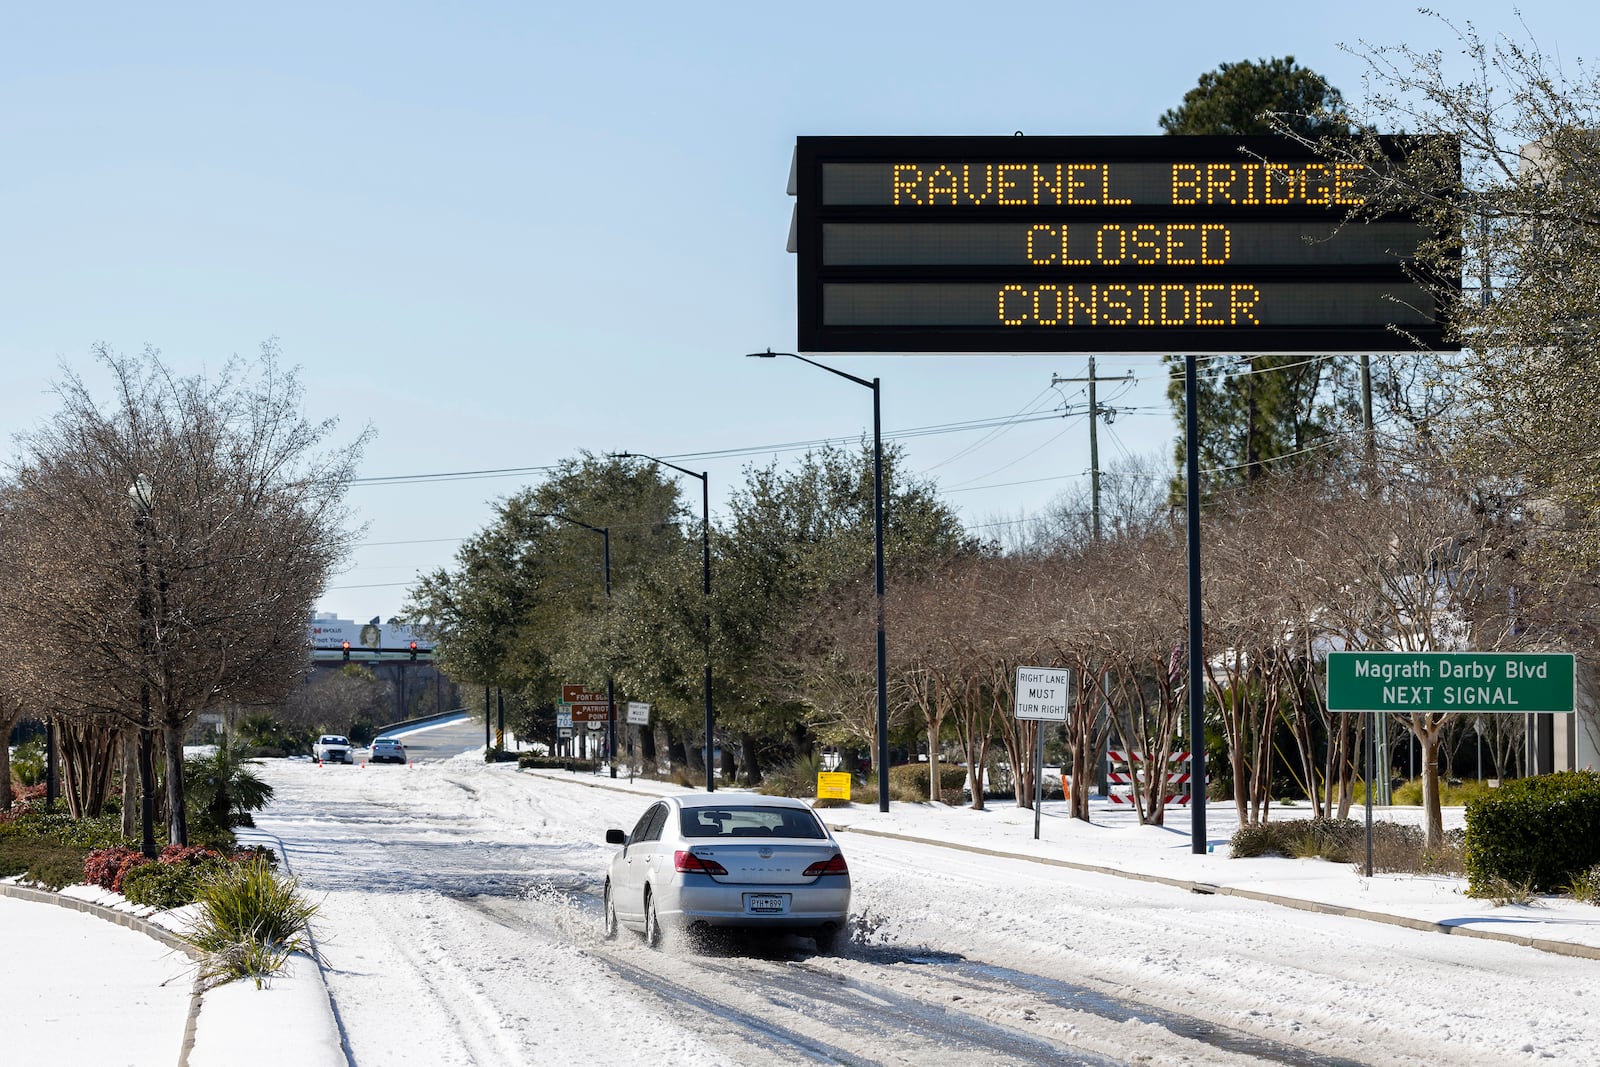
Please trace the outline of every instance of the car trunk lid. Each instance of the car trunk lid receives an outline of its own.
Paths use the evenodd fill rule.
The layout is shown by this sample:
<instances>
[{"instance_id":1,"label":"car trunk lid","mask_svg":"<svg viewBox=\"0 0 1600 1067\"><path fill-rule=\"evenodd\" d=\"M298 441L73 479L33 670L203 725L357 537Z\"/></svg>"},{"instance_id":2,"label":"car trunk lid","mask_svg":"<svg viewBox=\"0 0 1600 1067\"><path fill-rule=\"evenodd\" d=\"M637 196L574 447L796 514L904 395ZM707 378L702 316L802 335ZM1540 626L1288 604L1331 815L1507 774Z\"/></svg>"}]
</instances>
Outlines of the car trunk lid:
<instances>
[{"instance_id":1,"label":"car trunk lid","mask_svg":"<svg viewBox=\"0 0 1600 1067\"><path fill-rule=\"evenodd\" d=\"M832 841L785 841L780 839L772 841L694 846L691 850L694 855L719 864L728 873L711 875L716 882L758 885L805 885L813 883L819 875L805 872L815 865L827 864L840 851Z\"/></svg>"}]
</instances>

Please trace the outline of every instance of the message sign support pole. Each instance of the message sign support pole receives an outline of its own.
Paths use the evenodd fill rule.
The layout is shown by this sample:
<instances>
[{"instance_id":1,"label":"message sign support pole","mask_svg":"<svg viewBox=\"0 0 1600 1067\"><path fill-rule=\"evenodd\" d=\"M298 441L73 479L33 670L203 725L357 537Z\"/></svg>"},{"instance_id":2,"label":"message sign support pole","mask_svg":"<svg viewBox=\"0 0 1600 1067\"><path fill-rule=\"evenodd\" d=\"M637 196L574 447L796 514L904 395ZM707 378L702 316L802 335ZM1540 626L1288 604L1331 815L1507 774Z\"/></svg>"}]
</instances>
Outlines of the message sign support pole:
<instances>
[{"instance_id":1,"label":"message sign support pole","mask_svg":"<svg viewBox=\"0 0 1600 1067\"><path fill-rule=\"evenodd\" d=\"M1200 493L1198 463L1197 360L1193 354L1185 356L1185 479L1188 586L1188 668L1189 726L1191 757L1191 849L1193 854L1205 854L1208 848L1206 824L1206 762L1204 727L1204 708L1200 547Z\"/></svg>"}]
</instances>

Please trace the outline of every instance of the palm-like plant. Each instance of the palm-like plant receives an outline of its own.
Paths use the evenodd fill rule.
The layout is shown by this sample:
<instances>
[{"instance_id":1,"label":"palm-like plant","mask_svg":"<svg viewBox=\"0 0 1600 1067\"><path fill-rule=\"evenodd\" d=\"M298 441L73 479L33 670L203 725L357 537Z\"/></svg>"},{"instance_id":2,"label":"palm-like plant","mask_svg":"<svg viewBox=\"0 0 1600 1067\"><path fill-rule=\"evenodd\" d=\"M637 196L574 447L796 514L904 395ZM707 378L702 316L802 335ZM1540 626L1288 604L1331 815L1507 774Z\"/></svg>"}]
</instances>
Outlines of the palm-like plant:
<instances>
[{"instance_id":1,"label":"palm-like plant","mask_svg":"<svg viewBox=\"0 0 1600 1067\"><path fill-rule=\"evenodd\" d=\"M273 788L255 773L247 756L249 749L245 742L224 736L212 754L188 757L185 764L186 793L190 817L197 829L222 832L241 826L249 827L254 825L250 812L264 808L273 796Z\"/></svg>"}]
</instances>

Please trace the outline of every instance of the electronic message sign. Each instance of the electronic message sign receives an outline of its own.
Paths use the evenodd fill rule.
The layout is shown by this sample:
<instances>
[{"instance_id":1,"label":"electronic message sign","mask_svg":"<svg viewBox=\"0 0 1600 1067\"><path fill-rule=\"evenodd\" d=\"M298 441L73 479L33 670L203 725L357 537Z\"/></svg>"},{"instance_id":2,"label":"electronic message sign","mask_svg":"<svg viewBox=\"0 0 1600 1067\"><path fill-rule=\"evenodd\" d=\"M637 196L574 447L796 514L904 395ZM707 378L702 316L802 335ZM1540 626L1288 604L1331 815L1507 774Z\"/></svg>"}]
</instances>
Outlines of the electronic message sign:
<instances>
[{"instance_id":1,"label":"electronic message sign","mask_svg":"<svg viewBox=\"0 0 1600 1067\"><path fill-rule=\"evenodd\" d=\"M1413 349L1395 326L1428 347L1445 347L1442 313L1434 291L1415 278L1415 256L1430 233L1414 219L1390 216L1362 222L1349 217L1365 203L1368 178L1360 165L1327 161L1291 140L1267 137L997 137L955 138L801 137L796 148L799 349L817 352L1381 352Z\"/></svg>"}]
</instances>

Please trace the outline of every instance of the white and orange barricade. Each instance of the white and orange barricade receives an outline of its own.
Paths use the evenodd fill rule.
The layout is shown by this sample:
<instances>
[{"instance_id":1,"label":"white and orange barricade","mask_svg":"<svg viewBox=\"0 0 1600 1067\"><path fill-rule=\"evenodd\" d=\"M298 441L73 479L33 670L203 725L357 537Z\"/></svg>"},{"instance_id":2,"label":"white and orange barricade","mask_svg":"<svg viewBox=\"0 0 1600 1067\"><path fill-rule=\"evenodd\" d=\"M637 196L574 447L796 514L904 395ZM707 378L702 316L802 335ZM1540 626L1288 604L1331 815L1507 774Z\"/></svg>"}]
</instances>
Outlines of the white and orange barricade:
<instances>
[{"instance_id":1,"label":"white and orange barricade","mask_svg":"<svg viewBox=\"0 0 1600 1067\"><path fill-rule=\"evenodd\" d=\"M1107 776L1109 798L1112 803L1132 805L1135 781L1144 792L1156 787L1162 789L1162 807L1172 804L1186 805L1190 802L1192 793L1192 753L1187 751L1170 753L1166 759L1166 769L1152 767L1153 755L1135 750L1126 751L1112 749L1107 752L1109 765Z\"/></svg>"}]
</instances>

